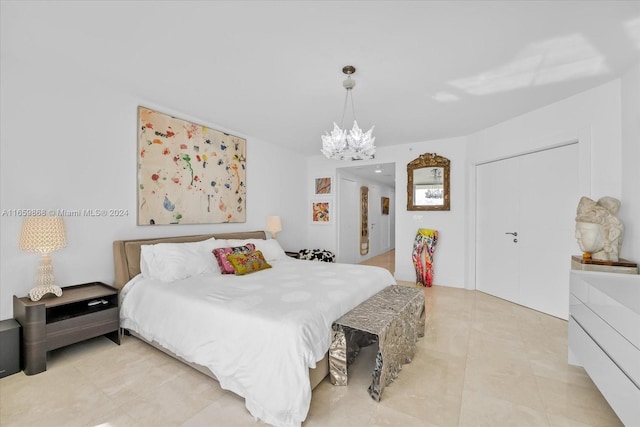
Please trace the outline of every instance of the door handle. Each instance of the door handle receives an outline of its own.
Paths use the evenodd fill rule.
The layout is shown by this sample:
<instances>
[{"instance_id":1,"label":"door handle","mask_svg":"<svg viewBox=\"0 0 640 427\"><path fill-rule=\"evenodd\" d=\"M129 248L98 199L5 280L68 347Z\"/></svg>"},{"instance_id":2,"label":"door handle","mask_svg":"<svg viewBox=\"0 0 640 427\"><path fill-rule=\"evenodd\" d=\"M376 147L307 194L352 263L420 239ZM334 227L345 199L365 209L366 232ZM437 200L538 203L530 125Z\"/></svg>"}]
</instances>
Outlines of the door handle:
<instances>
[{"instance_id":1,"label":"door handle","mask_svg":"<svg viewBox=\"0 0 640 427\"><path fill-rule=\"evenodd\" d=\"M519 235L518 234L517 232L505 232L505 234L509 234L515 236Z\"/></svg>"}]
</instances>

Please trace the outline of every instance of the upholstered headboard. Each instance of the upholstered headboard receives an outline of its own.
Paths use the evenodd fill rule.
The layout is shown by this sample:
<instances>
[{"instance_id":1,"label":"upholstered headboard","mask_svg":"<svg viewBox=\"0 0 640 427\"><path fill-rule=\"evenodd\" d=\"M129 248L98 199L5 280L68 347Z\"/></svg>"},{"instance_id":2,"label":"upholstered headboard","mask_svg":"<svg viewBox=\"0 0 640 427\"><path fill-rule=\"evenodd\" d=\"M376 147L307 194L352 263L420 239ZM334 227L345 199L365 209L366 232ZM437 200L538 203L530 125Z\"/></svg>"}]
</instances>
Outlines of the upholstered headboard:
<instances>
[{"instance_id":1,"label":"upholstered headboard","mask_svg":"<svg viewBox=\"0 0 640 427\"><path fill-rule=\"evenodd\" d=\"M113 242L114 260L115 275L114 280L114 286L119 289L123 287L127 282L140 273L140 262L141 246L160 243L177 243L202 241L214 237L218 239L266 239L266 235L264 231L252 231L248 232L239 232L215 234L198 235L169 237L126 240L118 240Z\"/></svg>"}]
</instances>

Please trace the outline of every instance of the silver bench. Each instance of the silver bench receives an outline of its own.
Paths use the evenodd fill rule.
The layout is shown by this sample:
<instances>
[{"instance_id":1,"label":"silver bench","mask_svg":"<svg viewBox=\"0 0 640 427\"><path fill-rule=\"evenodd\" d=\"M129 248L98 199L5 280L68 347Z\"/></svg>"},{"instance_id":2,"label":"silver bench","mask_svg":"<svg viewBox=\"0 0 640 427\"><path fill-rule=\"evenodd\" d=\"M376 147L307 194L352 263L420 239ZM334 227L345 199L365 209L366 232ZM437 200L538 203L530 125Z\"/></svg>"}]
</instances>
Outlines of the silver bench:
<instances>
[{"instance_id":1,"label":"silver bench","mask_svg":"<svg viewBox=\"0 0 640 427\"><path fill-rule=\"evenodd\" d=\"M332 341L329 351L330 379L333 385L347 385L347 367L355 358L361 348L378 341L378 348L372 382L369 388L369 393L374 400L379 401L384 388L396 378L403 364L411 362L416 350L417 339L424 336L425 320L425 298L423 289L398 286L389 286L356 307L333 323Z\"/></svg>"}]
</instances>

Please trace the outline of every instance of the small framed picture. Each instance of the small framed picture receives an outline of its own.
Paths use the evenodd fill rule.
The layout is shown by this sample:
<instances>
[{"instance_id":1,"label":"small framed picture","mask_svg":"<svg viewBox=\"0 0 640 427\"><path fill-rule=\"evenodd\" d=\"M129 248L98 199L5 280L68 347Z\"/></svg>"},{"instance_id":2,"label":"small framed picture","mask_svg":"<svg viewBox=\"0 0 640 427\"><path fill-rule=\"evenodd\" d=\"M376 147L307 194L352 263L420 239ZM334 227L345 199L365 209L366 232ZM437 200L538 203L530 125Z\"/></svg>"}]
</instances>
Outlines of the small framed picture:
<instances>
[{"instance_id":1,"label":"small framed picture","mask_svg":"<svg viewBox=\"0 0 640 427\"><path fill-rule=\"evenodd\" d=\"M316 177L315 180L315 195L332 195L332 177Z\"/></svg>"},{"instance_id":2,"label":"small framed picture","mask_svg":"<svg viewBox=\"0 0 640 427\"><path fill-rule=\"evenodd\" d=\"M381 200L381 205L382 215L389 215L389 207L390 199L387 197L382 197Z\"/></svg>"},{"instance_id":3,"label":"small framed picture","mask_svg":"<svg viewBox=\"0 0 640 427\"><path fill-rule=\"evenodd\" d=\"M311 204L311 220L312 224L331 224L333 215L332 208L332 202L328 201L313 201Z\"/></svg>"}]
</instances>

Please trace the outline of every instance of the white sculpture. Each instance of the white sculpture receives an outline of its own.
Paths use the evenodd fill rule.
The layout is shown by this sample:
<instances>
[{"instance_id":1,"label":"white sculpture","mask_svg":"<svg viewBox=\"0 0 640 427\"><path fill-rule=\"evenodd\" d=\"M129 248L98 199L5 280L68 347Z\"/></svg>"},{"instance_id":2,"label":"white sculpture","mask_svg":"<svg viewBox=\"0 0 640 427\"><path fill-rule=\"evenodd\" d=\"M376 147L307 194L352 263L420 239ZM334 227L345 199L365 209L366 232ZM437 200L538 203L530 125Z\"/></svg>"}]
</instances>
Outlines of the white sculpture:
<instances>
[{"instance_id":1,"label":"white sculpture","mask_svg":"<svg viewBox=\"0 0 640 427\"><path fill-rule=\"evenodd\" d=\"M617 262L619 259L619 254L622 243L624 227L622 223L616 216L620 206L620 200L610 197L602 197L597 202L587 197L582 197L578 205L576 220L576 238L585 258L591 258L597 260L613 261Z\"/></svg>"}]
</instances>

